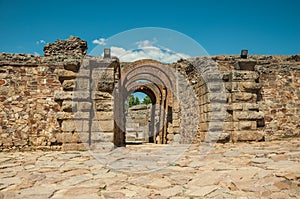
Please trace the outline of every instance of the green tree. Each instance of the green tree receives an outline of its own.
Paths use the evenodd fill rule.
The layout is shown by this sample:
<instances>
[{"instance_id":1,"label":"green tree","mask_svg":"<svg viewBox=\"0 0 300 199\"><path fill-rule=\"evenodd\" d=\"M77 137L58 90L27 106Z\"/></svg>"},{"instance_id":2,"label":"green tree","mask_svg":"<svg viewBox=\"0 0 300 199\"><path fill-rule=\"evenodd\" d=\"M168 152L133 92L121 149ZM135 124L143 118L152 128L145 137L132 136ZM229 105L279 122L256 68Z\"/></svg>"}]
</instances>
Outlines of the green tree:
<instances>
[{"instance_id":1,"label":"green tree","mask_svg":"<svg viewBox=\"0 0 300 199\"><path fill-rule=\"evenodd\" d=\"M130 95L129 100L128 104L129 102L129 107L131 107L135 105L135 99L133 95Z\"/></svg>"},{"instance_id":2,"label":"green tree","mask_svg":"<svg viewBox=\"0 0 300 199\"><path fill-rule=\"evenodd\" d=\"M147 96L143 99L142 104L143 104L147 105L152 103L150 98L151 97Z\"/></svg>"},{"instance_id":3,"label":"green tree","mask_svg":"<svg viewBox=\"0 0 300 199\"><path fill-rule=\"evenodd\" d=\"M132 107L132 106L141 104L139 98L137 97L133 97L135 96L131 94L129 98L128 105L128 107Z\"/></svg>"},{"instance_id":4,"label":"green tree","mask_svg":"<svg viewBox=\"0 0 300 199\"><path fill-rule=\"evenodd\" d=\"M139 105L140 103L140 101L138 97L136 95L135 101L135 105Z\"/></svg>"}]
</instances>

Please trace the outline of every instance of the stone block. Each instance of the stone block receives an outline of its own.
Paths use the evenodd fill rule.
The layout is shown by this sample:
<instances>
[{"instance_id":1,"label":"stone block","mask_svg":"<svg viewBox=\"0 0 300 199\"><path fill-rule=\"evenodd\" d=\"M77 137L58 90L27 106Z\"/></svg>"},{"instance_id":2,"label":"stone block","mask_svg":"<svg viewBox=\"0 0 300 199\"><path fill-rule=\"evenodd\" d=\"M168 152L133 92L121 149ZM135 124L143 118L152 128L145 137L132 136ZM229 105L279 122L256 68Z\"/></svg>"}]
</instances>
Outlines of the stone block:
<instances>
[{"instance_id":1,"label":"stone block","mask_svg":"<svg viewBox=\"0 0 300 199\"><path fill-rule=\"evenodd\" d=\"M65 60L64 61L64 68L67 70L69 70L77 73L79 70L80 66L80 62L75 60L69 59Z\"/></svg>"},{"instance_id":2,"label":"stone block","mask_svg":"<svg viewBox=\"0 0 300 199\"><path fill-rule=\"evenodd\" d=\"M97 90L103 92L107 92L112 93L112 92L114 88L114 84L115 84L113 80L112 81L102 80L104 81L99 81L97 85Z\"/></svg>"},{"instance_id":3,"label":"stone block","mask_svg":"<svg viewBox=\"0 0 300 199\"><path fill-rule=\"evenodd\" d=\"M178 119L175 120L174 119L172 123L173 127L179 127L180 125L180 120Z\"/></svg>"},{"instance_id":4,"label":"stone block","mask_svg":"<svg viewBox=\"0 0 300 199\"><path fill-rule=\"evenodd\" d=\"M57 119L60 120L70 120L75 118L78 119L88 119L89 117L89 113L77 112L57 112L56 115Z\"/></svg>"},{"instance_id":5,"label":"stone block","mask_svg":"<svg viewBox=\"0 0 300 199\"><path fill-rule=\"evenodd\" d=\"M244 70L253 71L257 62L256 60L252 60L246 59L248 60L240 60L234 65L234 69L237 70Z\"/></svg>"},{"instance_id":6,"label":"stone block","mask_svg":"<svg viewBox=\"0 0 300 199\"><path fill-rule=\"evenodd\" d=\"M210 112L209 117L209 119L207 120L212 121L224 121L227 115L226 116L226 112L218 111L220 112L214 111L216 112Z\"/></svg>"},{"instance_id":7,"label":"stone block","mask_svg":"<svg viewBox=\"0 0 300 199\"><path fill-rule=\"evenodd\" d=\"M99 152L108 152L112 151L115 147L113 143L111 142L105 142L107 141L103 142L95 141L93 144L92 142L89 148L92 150Z\"/></svg>"},{"instance_id":8,"label":"stone block","mask_svg":"<svg viewBox=\"0 0 300 199\"><path fill-rule=\"evenodd\" d=\"M63 141L63 143L75 143L77 142L74 142L73 137L73 133L62 133Z\"/></svg>"},{"instance_id":9,"label":"stone block","mask_svg":"<svg viewBox=\"0 0 300 199\"><path fill-rule=\"evenodd\" d=\"M169 133L168 135L167 133L167 137L168 141L173 141L174 139L174 134Z\"/></svg>"},{"instance_id":10,"label":"stone block","mask_svg":"<svg viewBox=\"0 0 300 199\"><path fill-rule=\"evenodd\" d=\"M232 96L232 102L236 103L237 102L256 102L257 100L257 95L253 93L239 92L235 93L233 93Z\"/></svg>"},{"instance_id":11,"label":"stone block","mask_svg":"<svg viewBox=\"0 0 300 199\"><path fill-rule=\"evenodd\" d=\"M91 93L88 91L74 91L73 94L73 99L76 100L89 100L90 98Z\"/></svg>"},{"instance_id":12,"label":"stone block","mask_svg":"<svg viewBox=\"0 0 300 199\"><path fill-rule=\"evenodd\" d=\"M210 93L211 92L225 92L225 88L223 82L219 81L221 82L209 82L207 83L207 87Z\"/></svg>"},{"instance_id":13,"label":"stone block","mask_svg":"<svg viewBox=\"0 0 300 199\"><path fill-rule=\"evenodd\" d=\"M225 114L224 118L224 122L232 122L233 120L233 114L230 113L226 111Z\"/></svg>"},{"instance_id":14,"label":"stone block","mask_svg":"<svg viewBox=\"0 0 300 199\"><path fill-rule=\"evenodd\" d=\"M91 85L90 79L86 78L76 78L75 83L75 90L78 91L89 91L90 89L90 83Z\"/></svg>"},{"instance_id":15,"label":"stone block","mask_svg":"<svg viewBox=\"0 0 300 199\"><path fill-rule=\"evenodd\" d=\"M89 131L90 121L86 120L75 120L76 131L79 132L87 132Z\"/></svg>"},{"instance_id":16,"label":"stone block","mask_svg":"<svg viewBox=\"0 0 300 199\"><path fill-rule=\"evenodd\" d=\"M66 143L62 145L62 150L65 151L76 151L80 150L78 151L86 150L86 148L84 144L82 143Z\"/></svg>"},{"instance_id":17,"label":"stone block","mask_svg":"<svg viewBox=\"0 0 300 199\"><path fill-rule=\"evenodd\" d=\"M113 133L103 132L92 132L91 137L92 142L96 142L94 141L101 142L113 142Z\"/></svg>"},{"instance_id":18,"label":"stone block","mask_svg":"<svg viewBox=\"0 0 300 199\"><path fill-rule=\"evenodd\" d=\"M127 131L133 129L134 130L139 129L139 123L133 122L126 122L126 129Z\"/></svg>"},{"instance_id":19,"label":"stone block","mask_svg":"<svg viewBox=\"0 0 300 199\"><path fill-rule=\"evenodd\" d=\"M209 122L209 131L219 131L223 129L223 122Z\"/></svg>"},{"instance_id":20,"label":"stone block","mask_svg":"<svg viewBox=\"0 0 300 199\"><path fill-rule=\"evenodd\" d=\"M88 112L80 112L78 111L74 113L74 119L79 120L86 120L90 119L90 113Z\"/></svg>"},{"instance_id":21,"label":"stone block","mask_svg":"<svg viewBox=\"0 0 300 199\"><path fill-rule=\"evenodd\" d=\"M98 112L99 111L109 112L113 110L113 101L111 100L97 100L95 103L95 108Z\"/></svg>"},{"instance_id":22,"label":"stone block","mask_svg":"<svg viewBox=\"0 0 300 199\"><path fill-rule=\"evenodd\" d=\"M237 81L239 82L247 80L252 80L250 81L256 80L260 77L259 76L258 72L252 71L233 71L232 76L232 80L233 82L237 82Z\"/></svg>"},{"instance_id":23,"label":"stone block","mask_svg":"<svg viewBox=\"0 0 300 199\"><path fill-rule=\"evenodd\" d=\"M210 72L205 71L203 75L203 78L204 76L206 82L220 81L222 78L221 74L217 73L219 72L213 71L208 71Z\"/></svg>"},{"instance_id":24,"label":"stone block","mask_svg":"<svg viewBox=\"0 0 300 199\"><path fill-rule=\"evenodd\" d=\"M66 120L62 122L62 131L67 132L72 132L76 130L76 128L74 120Z\"/></svg>"},{"instance_id":25,"label":"stone block","mask_svg":"<svg viewBox=\"0 0 300 199\"><path fill-rule=\"evenodd\" d=\"M231 91L232 89L232 82L225 82L225 88L227 91Z\"/></svg>"},{"instance_id":26,"label":"stone block","mask_svg":"<svg viewBox=\"0 0 300 199\"><path fill-rule=\"evenodd\" d=\"M208 129L208 123L200 123L199 127L200 131L207 131ZM175 129L174 128L174 130L175 130Z\"/></svg>"},{"instance_id":27,"label":"stone block","mask_svg":"<svg viewBox=\"0 0 300 199\"><path fill-rule=\"evenodd\" d=\"M70 132L79 131L77 132L88 131L89 129L89 121L85 120L64 120L62 123L62 131L66 132Z\"/></svg>"},{"instance_id":28,"label":"stone block","mask_svg":"<svg viewBox=\"0 0 300 199\"><path fill-rule=\"evenodd\" d=\"M58 101L65 100L72 100L73 98L73 92L69 91L55 91L54 94L54 100Z\"/></svg>"},{"instance_id":29,"label":"stone block","mask_svg":"<svg viewBox=\"0 0 300 199\"><path fill-rule=\"evenodd\" d=\"M239 130L252 130L250 129L255 130L256 128L256 121L240 121L239 124Z\"/></svg>"},{"instance_id":30,"label":"stone block","mask_svg":"<svg viewBox=\"0 0 300 199\"><path fill-rule=\"evenodd\" d=\"M239 120L258 120L264 118L264 114L263 112L249 111L237 111L239 112L234 112L234 117L235 117Z\"/></svg>"},{"instance_id":31,"label":"stone block","mask_svg":"<svg viewBox=\"0 0 300 199\"><path fill-rule=\"evenodd\" d=\"M256 103L243 103L243 110L247 111L248 110L256 111L259 110L259 105Z\"/></svg>"},{"instance_id":32,"label":"stone block","mask_svg":"<svg viewBox=\"0 0 300 199\"><path fill-rule=\"evenodd\" d=\"M72 102L74 101L64 100L62 103L62 110L66 112L71 112L76 111L76 103Z\"/></svg>"},{"instance_id":33,"label":"stone block","mask_svg":"<svg viewBox=\"0 0 300 199\"><path fill-rule=\"evenodd\" d=\"M229 131L233 131L234 129L233 122L224 122L223 125L223 130Z\"/></svg>"},{"instance_id":34,"label":"stone block","mask_svg":"<svg viewBox=\"0 0 300 199\"><path fill-rule=\"evenodd\" d=\"M239 83L240 89L240 91L256 91L260 89L261 89L262 85L261 83L251 82L241 82Z\"/></svg>"},{"instance_id":35,"label":"stone block","mask_svg":"<svg viewBox=\"0 0 300 199\"><path fill-rule=\"evenodd\" d=\"M92 93L92 99L97 100L112 100L113 98L112 94L108 92L96 91Z\"/></svg>"},{"instance_id":36,"label":"stone block","mask_svg":"<svg viewBox=\"0 0 300 199\"><path fill-rule=\"evenodd\" d=\"M64 134L65 133L58 133L56 134L55 135L57 144L58 143L64 143L64 136L63 138Z\"/></svg>"},{"instance_id":37,"label":"stone block","mask_svg":"<svg viewBox=\"0 0 300 199\"><path fill-rule=\"evenodd\" d=\"M90 102L79 102L78 101L77 106L78 111L84 112L91 111L92 105L92 103Z\"/></svg>"},{"instance_id":38,"label":"stone block","mask_svg":"<svg viewBox=\"0 0 300 199\"><path fill-rule=\"evenodd\" d=\"M75 79L77 75L77 73L73 72L73 71L61 69L57 69L54 73L58 74L60 82L61 81L73 79Z\"/></svg>"},{"instance_id":39,"label":"stone block","mask_svg":"<svg viewBox=\"0 0 300 199\"><path fill-rule=\"evenodd\" d=\"M209 102L213 102L216 103L214 102L225 103L226 101L226 93L224 92L225 93L219 92L221 93L215 92L217 93L210 93L209 95L210 99L209 97Z\"/></svg>"},{"instance_id":40,"label":"stone block","mask_svg":"<svg viewBox=\"0 0 300 199\"><path fill-rule=\"evenodd\" d=\"M264 140L264 134L260 132L254 131L237 131L233 133L236 134L237 141L260 141Z\"/></svg>"},{"instance_id":41,"label":"stone block","mask_svg":"<svg viewBox=\"0 0 300 199\"><path fill-rule=\"evenodd\" d=\"M90 74L91 70L82 66L81 66L78 73L77 74L77 75L76 79L81 78L91 79L90 78Z\"/></svg>"},{"instance_id":42,"label":"stone block","mask_svg":"<svg viewBox=\"0 0 300 199\"><path fill-rule=\"evenodd\" d=\"M64 80L62 84L64 90L67 91L73 91L73 90L75 87L75 80Z\"/></svg>"},{"instance_id":43,"label":"stone block","mask_svg":"<svg viewBox=\"0 0 300 199\"><path fill-rule=\"evenodd\" d=\"M81 143L88 143L89 139L89 132L77 132L73 133L73 138L74 142Z\"/></svg>"},{"instance_id":44,"label":"stone block","mask_svg":"<svg viewBox=\"0 0 300 199\"><path fill-rule=\"evenodd\" d=\"M92 126L92 132L113 132L114 128L114 121L112 120L108 120L104 121L93 121Z\"/></svg>"}]
</instances>

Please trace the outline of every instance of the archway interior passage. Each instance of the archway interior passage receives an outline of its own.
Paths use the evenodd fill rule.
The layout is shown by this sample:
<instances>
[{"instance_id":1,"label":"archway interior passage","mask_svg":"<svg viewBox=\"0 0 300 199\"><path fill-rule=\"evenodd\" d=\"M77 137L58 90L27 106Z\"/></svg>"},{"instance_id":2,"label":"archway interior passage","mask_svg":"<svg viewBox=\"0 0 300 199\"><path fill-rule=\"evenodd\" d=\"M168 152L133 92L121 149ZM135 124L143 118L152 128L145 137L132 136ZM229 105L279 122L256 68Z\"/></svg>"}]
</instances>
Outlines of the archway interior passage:
<instances>
[{"instance_id":1,"label":"archway interior passage","mask_svg":"<svg viewBox=\"0 0 300 199\"><path fill-rule=\"evenodd\" d=\"M130 94L125 102L125 124L126 144L133 144L150 143L154 142L153 136L154 134L154 130L153 126L155 118L155 111L152 107L156 105L155 104L156 99L154 98L154 94L149 95L145 94L151 92L151 91L140 92L146 89L144 88L139 88L138 90ZM140 98L138 97L143 96Z\"/></svg>"},{"instance_id":2,"label":"archway interior passage","mask_svg":"<svg viewBox=\"0 0 300 199\"><path fill-rule=\"evenodd\" d=\"M147 107L148 113L148 129L147 135L144 141L146 142L164 144L172 140L168 140L167 135L168 123L172 122L167 120L173 117L171 116L172 112L172 91L174 79L174 75L170 73L169 69L158 62L147 64L142 63L134 63L129 67L122 70L119 88L120 88L120 95L118 95L118 101L117 106L124 110L118 110L120 123L124 125L119 128L124 131L119 132L119 136L115 136L115 142L121 145L125 145L128 140L129 143L130 131L133 130L134 126L130 126L130 120L126 114L126 101L131 94L137 92L145 93L151 100L151 107Z\"/></svg>"}]
</instances>

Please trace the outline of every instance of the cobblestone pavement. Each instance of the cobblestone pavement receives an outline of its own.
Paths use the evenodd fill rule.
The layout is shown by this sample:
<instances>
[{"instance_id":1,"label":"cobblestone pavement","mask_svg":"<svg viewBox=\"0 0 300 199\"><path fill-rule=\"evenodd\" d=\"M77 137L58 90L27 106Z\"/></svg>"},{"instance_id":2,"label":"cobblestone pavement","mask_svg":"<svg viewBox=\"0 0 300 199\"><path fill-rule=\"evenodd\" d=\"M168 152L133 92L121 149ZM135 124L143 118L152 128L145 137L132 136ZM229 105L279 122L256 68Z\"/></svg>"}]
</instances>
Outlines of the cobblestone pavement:
<instances>
[{"instance_id":1,"label":"cobblestone pavement","mask_svg":"<svg viewBox=\"0 0 300 199\"><path fill-rule=\"evenodd\" d=\"M166 157L171 157L177 151L158 150L165 146L159 145L135 145L116 149L117 153L107 154L96 158L105 160L100 164L88 151L78 152L45 151L23 152L0 152L0 198L73 198L170 198L174 199L187 198L300 198L300 138L287 141L262 142L258 143L216 144L207 156L199 153L200 145L191 145L177 160L171 161L164 161L159 157L150 161L142 160L143 164L139 164L140 160L146 158L145 154L151 154L154 150L166 153ZM139 151L142 155L137 155Z\"/></svg>"}]
</instances>

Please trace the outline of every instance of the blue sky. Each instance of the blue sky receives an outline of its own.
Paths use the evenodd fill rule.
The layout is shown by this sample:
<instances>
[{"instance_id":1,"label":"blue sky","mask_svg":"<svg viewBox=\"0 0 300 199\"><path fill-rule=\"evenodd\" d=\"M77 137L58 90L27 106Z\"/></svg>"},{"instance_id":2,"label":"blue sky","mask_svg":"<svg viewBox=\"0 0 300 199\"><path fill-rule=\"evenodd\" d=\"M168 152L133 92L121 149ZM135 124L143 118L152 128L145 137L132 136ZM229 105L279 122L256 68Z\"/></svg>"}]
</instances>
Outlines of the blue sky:
<instances>
[{"instance_id":1,"label":"blue sky","mask_svg":"<svg viewBox=\"0 0 300 199\"><path fill-rule=\"evenodd\" d=\"M108 38L121 32L135 28L146 27L159 27L171 29L182 33L197 41L210 55L223 54L239 54L241 49L246 48L252 54L295 54L300 53L300 14L299 10L300 0L256 0L250 1L237 0L219 1L215 0L197 1L165 1L161 0L141 1L106 1L81 1L77 0L71 1L55 0L51 1L17 0L0 0L0 52L42 54L44 42L53 42L57 39L65 39L70 35L78 36L88 42L90 52L97 45L92 43L95 39Z\"/></svg>"}]
</instances>

